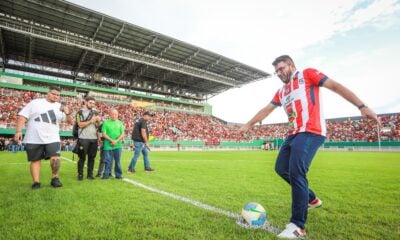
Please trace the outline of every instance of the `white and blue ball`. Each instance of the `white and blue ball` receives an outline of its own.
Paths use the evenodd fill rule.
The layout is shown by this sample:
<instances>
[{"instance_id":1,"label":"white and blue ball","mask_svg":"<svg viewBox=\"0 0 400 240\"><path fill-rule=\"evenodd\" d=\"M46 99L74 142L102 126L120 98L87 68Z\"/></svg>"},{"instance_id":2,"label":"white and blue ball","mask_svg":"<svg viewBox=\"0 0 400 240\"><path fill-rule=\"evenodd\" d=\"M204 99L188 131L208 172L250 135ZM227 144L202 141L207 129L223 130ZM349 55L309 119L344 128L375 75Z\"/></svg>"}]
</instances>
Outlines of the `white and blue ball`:
<instances>
[{"instance_id":1,"label":"white and blue ball","mask_svg":"<svg viewBox=\"0 0 400 240\"><path fill-rule=\"evenodd\" d=\"M244 221L251 226L259 226L263 225L266 221L267 219L267 215L265 210L262 205L259 204L254 202L249 202L242 208L242 212L241 215Z\"/></svg>"}]
</instances>

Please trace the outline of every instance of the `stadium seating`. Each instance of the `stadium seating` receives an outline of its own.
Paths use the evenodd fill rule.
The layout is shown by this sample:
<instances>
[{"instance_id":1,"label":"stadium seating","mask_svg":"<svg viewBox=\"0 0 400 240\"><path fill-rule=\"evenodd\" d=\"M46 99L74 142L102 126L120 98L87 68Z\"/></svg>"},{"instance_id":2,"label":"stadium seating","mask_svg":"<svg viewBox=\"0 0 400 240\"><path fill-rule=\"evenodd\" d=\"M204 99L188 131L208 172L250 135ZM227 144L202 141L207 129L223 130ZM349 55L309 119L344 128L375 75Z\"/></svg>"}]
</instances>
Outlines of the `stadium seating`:
<instances>
[{"instance_id":1,"label":"stadium seating","mask_svg":"<svg viewBox=\"0 0 400 240\"><path fill-rule=\"evenodd\" d=\"M236 124L229 124L217 118L210 115L164 110L154 110L156 115L150 123L150 128L157 141L152 144L163 145L175 145L178 140L182 147L189 146L219 145L222 146L244 146L250 143L261 142L265 139L281 139L285 137L287 132L286 124L282 123L278 124L270 124L258 125L252 128L249 133L239 134L240 125ZM334 142L351 142L355 141L374 142L378 141L378 133L375 126L369 121L365 121L358 117L347 117L349 118L327 119L327 141ZM7 88L0 88L0 129L15 129L16 117L21 108L34 98L43 97L45 93L41 93ZM116 108L119 112L120 119L124 122L126 129L126 133L129 137L132 131L134 125L134 121L140 117L145 110L145 108L120 103L124 99L112 99L112 101L107 101L104 99L98 99L97 104L97 109L101 111L102 116L106 118L111 108ZM379 115L384 126L380 134L381 140L386 141L400 141L400 113ZM63 96L63 101L69 103L73 110L73 112L77 112L81 105L81 99L69 96ZM61 127L63 131L71 131L72 126L62 122Z\"/></svg>"}]
</instances>

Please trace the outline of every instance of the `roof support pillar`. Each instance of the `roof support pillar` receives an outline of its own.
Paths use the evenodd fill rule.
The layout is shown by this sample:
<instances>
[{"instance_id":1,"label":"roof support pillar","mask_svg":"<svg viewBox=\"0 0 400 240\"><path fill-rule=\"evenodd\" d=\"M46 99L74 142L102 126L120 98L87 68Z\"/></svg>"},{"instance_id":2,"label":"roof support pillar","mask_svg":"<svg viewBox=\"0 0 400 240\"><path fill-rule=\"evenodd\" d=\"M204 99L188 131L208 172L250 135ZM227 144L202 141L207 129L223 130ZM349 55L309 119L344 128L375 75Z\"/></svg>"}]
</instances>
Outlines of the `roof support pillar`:
<instances>
[{"instance_id":1,"label":"roof support pillar","mask_svg":"<svg viewBox=\"0 0 400 240\"><path fill-rule=\"evenodd\" d=\"M3 71L5 71L5 66L7 62L5 48L5 43L3 39L3 35L2 33L3 31L0 27L0 52L2 60L1 64L2 70Z\"/></svg>"}]
</instances>

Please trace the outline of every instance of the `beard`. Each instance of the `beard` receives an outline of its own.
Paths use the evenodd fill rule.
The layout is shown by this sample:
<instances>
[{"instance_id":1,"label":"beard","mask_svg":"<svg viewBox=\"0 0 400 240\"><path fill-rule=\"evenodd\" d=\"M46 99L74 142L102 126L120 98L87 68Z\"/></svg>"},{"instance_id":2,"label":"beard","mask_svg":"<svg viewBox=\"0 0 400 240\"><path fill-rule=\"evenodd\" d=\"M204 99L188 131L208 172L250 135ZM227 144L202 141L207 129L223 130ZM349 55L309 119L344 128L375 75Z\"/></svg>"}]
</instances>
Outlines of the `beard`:
<instances>
[{"instance_id":1,"label":"beard","mask_svg":"<svg viewBox=\"0 0 400 240\"><path fill-rule=\"evenodd\" d=\"M282 82L286 84L287 83L290 81L291 77L289 76L292 76L288 74L288 75L280 77L279 77Z\"/></svg>"}]
</instances>

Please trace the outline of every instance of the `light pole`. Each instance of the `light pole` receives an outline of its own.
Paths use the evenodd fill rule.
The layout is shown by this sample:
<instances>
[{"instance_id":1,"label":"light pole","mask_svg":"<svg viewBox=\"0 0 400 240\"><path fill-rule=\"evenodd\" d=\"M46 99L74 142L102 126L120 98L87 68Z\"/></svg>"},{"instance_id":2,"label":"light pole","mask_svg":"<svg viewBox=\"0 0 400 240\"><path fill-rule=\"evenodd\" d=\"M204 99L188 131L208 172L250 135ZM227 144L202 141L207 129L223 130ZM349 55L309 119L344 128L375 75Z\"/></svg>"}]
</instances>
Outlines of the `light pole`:
<instances>
[{"instance_id":1,"label":"light pole","mask_svg":"<svg viewBox=\"0 0 400 240\"><path fill-rule=\"evenodd\" d=\"M381 140L380 133L380 129L379 125L377 125L377 129L378 139L378 148L380 152L381 150Z\"/></svg>"}]
</instances>

